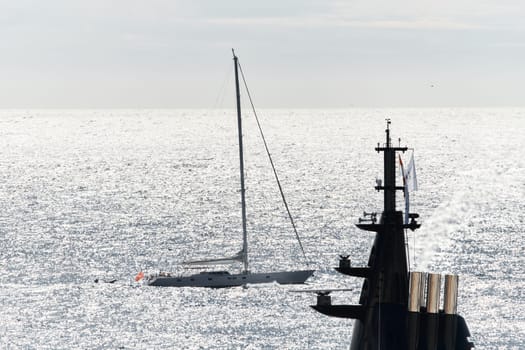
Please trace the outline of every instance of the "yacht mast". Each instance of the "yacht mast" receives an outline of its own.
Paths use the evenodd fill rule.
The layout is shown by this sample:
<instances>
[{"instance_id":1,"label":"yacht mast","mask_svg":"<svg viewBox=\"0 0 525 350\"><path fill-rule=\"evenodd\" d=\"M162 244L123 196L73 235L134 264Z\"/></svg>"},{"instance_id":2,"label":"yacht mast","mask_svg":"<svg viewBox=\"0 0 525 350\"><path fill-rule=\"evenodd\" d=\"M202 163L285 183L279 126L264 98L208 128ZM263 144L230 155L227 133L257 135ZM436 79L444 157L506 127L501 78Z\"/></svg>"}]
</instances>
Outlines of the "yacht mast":
<instances>
[{"instance_id":1,"label":"yacht mast","mask_svg":"<svg viewBox=\"0 0 525 350\"><path fill-rule=\"evenodd\" d=\"M234 63L235 78L236 94L236 106L237 112L239 148L240 173L241 193L242 220L243 236L243 244L242 257L244 268L244 273L248 273L248 245L247 241L246 218L245 188L244 175L243 143L242 132L241 108L240 103L240 95L238 73L238 59L234 52L233 48L232 50Z\"/></svg>"}]
</instances>

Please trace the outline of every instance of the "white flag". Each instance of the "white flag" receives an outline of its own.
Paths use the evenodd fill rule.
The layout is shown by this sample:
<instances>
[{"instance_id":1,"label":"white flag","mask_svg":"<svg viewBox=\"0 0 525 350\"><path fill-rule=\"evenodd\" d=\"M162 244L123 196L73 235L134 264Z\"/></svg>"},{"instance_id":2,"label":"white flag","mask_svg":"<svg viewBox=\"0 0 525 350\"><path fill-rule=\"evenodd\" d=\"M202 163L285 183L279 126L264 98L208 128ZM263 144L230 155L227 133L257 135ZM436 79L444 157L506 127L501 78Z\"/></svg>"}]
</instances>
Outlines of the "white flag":
<instances>
[{"instance_id":1,"label":"white flag","mask_svg":"<svg viewBox=\"0 0 525 350\"><path fill-rule=\"evenodd\" d=\"M400 154L399 156L399 160L401 172L403 180L404 193L405 203L404 224L408 225L409 221L409 191L407 185L407 179L406 177L407 175L405 171L403 162Z\"/></svg>"},{"instance_id":2,"label":"white flag","mask_svg":"<svg viewBox=\"0 0 525 350\"><path fill-rule=\"evenodd\" d=\"M406 170L405 175L406 184L408 191L417 191L418 189L415 164L413 152L408 166Z\"/></svg>"}]
</instances>

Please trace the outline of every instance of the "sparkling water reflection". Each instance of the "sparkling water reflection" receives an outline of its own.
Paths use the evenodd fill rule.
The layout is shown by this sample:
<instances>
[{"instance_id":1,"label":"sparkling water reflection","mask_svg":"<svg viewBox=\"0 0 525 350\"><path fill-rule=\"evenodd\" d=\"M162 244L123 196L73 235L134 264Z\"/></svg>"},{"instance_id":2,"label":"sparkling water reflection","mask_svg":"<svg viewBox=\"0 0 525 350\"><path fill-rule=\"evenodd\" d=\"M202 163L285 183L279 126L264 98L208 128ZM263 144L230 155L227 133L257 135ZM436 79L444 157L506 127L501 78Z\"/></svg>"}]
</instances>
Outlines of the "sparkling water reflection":
<instances>
[{"instance_id":1,"label":"sparkling water reflection","mask_svg":"<svg viewBox=\"0 0 525 350\"><path fill-rule=\"evenodd\" d=\"M330 349L347 348L351 335L351 321L325 317L308 308L315 296L289 293L290 287L271 285L221 290L144 287L133 282L136 271L177 270L177 262L190 258L235 254L240 248L240 219L235 117L232 111L165 110L0 111L0 186L2 213L0 217L0 296L4 314L0 321L0 347L8 349L28 348L49 349L253 348ZM297 225L313 265L319 270L309 282L315 286L354 288L354 292L334 294L334 303L356 303L361 281L333 272L339 253L351 254L354 264L366 264L373 236L353 227L362 210L380 210L381 196L373 190L375 176L381 176L381 158L372 148L383 139L384 117L392 118L393 137L415 148L420 190L413 195L413 209L421 214L422 229L409 237L413 269L460 273L459 312L466 318L477 346L483 349L519 349L525 346L524 198L525 192L525 109L402 109L388 110L352 109L348 110L261 110L263 126ZM300 253L284 211L252 119L245 116L246 142L248 222L252 270L303 267ZM93 281L118 279L113 285Z\"/></svg>"}]
</instances>

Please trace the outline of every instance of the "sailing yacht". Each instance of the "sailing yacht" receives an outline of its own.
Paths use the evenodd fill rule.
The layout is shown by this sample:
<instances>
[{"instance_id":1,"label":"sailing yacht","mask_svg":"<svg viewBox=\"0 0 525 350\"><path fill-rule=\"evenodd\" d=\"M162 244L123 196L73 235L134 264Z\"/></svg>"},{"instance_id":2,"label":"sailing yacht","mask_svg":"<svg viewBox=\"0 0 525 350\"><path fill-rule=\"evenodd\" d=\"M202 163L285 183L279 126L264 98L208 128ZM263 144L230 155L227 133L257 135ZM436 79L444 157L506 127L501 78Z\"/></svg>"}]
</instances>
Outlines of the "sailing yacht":
<instances>
[{"instance_id":1,"label":"sailing yacht","mask_svg":"<svg viewBox=\"0 0 525 350\"><path fill-rule=\"evenodd\" d=\"M243 248L235 256L224 258L186 262L185 265L200 266L226 264L238 262L242 262L243 267L241 273L231 273L227 271L205 271L187 276L176 276L170 273L161 272L161 273L145 277L147 284L152 286L177 287L207 287L216 288L242 286L248 284L267 283L276 282L280 284L302 284L313 274L314 270L303 270L253 273L249 271L248 250L248 242L246 224L246 214L244 168L242 127L239 82L239 68L241 73L245 87L247 86L237 57L232 49L234 63L238 133L240 173L243 244ZM265 140L254 108L254 114L275 176L283 201L303 254L306 258L304 251L287 204ZM142 272L138 274L136 280L140 280L145 276ZM252 103L249 91L247 91Z\"/></svg>"}]
</instances>

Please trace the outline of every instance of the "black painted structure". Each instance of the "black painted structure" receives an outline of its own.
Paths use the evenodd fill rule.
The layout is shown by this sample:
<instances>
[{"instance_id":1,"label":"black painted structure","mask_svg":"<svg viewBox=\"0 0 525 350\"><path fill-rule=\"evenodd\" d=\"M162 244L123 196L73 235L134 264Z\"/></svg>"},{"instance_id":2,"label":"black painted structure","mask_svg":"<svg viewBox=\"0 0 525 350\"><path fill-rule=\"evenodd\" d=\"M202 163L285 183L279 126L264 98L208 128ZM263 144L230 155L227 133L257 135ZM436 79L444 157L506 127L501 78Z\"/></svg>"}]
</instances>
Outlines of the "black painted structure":
<instances>
[{"instance_id":1,"label":"black painted structure","mask_svg":"<svg viewBox=\"0 0 525 350\"><path fill-rule=\"evenodd\" d=\"M378 152L384 152L384 184L379 183L375 190L384 191L384 210L380 217L379 223L376 223L376 213L364 213L365 218L361 218L356 226L363 230L376 232L367 267L352 267L347 256L342 256L337 271L344 274L364 279L358 305L332 305L331 300L327 293L318 296L318 303L313 308L319 312L331 316L355 319L350 350L387 350L408 349L413 350L428 349L463 350L472 348L473 344L467 340L470 335L464 319L458 315L446 315L441 311L437 314L428 314L423 306L419 312L408 312L409 278L405 245L405 229L417 230L421 225L415 220L420 216L414 213L409 215L410 222L404 225L402 212L396 210L396 191L404 191L404 186L396 186L396 152L406 152L408 147L395 147L391 145L390 130L390 121L387 119L386 144L374 148Z\"/></svg>"}]
</instances>

